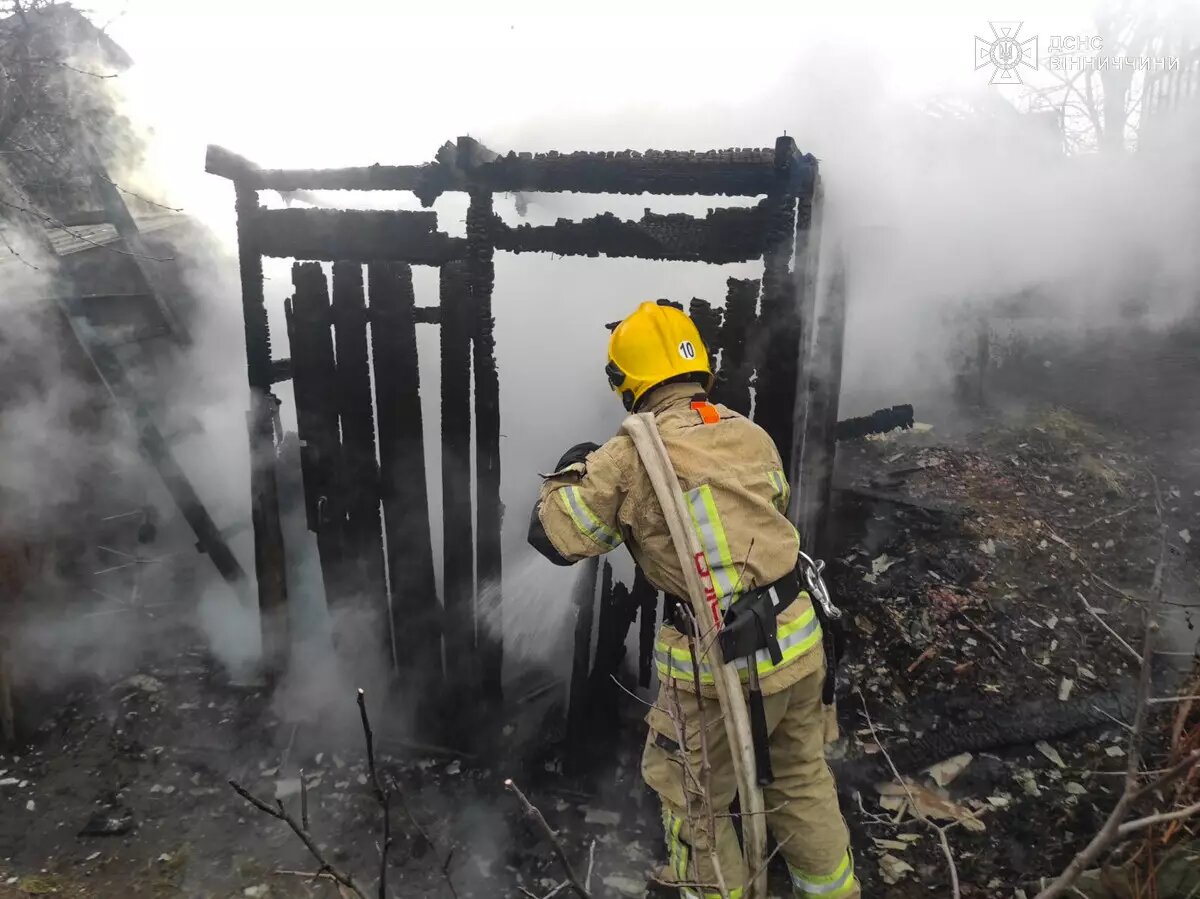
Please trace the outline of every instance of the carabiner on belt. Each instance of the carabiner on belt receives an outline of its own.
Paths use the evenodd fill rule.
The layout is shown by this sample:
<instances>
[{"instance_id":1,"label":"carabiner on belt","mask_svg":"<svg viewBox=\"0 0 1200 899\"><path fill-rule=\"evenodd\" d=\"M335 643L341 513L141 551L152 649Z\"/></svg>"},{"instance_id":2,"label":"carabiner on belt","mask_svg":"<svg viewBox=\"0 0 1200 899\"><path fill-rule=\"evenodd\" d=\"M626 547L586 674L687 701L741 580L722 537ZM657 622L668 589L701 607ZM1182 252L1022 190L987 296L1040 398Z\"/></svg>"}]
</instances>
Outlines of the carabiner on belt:
<instances>
[{"instance_id":1,"label":"carabiner on belt","mask_svg":"<svg viewBox=\"0 0 1200 899\"><path fill-rule=\"evenodd\" d=\"M797 555L802 565L804 582L811 597L821 608L827 618L831 620L841 619L842 612L832 601L822 575L825 564L822 560L814 560L801 550Z\"/></svg>"}]
</instances>

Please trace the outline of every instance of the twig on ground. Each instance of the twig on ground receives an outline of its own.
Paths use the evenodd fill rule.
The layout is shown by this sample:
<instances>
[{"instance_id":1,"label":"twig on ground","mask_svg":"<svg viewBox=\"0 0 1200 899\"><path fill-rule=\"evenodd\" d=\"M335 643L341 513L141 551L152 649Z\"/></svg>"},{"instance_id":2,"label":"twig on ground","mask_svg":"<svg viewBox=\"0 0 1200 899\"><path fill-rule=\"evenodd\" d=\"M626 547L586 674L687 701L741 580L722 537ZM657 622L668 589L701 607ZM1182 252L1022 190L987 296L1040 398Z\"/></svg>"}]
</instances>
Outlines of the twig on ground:
<instances>
[{"instance_id":1,"label":"twig on ground","mask_svg":"<svg viewBox=\"0 0 1200 899\"><path fill-rule=\"evenodd\" d=\"M1076 594L1082 602L1088 613L1137 660L1140 665L1142 661L1142 655L1106 622L1102 618L1100 612L1093 606L1088 601L1079 590L1075 590Z\"/></svg>"},{"instance_id":2,"label":"twig on ground","mask_svg":"<svg viewBox=\"0 0 1200 899\"><path fill-rule=\"evenodd\" d=\"M266 803L254 796L235 780L228 780L230 787L252 805L264 813L287 824L296 835L304 844L314 858L321 866L318 873L327 873L340 884L351 890L361 899L367 899L366 895L356 882L352 876L341 871L328 861L311 836L286 810L281 802L277 802L277 808L272 808Z\"/></svg>"},{"instance_id":3,"label":"twig on ground","mask_svg":"<svg viewBox=\"0 0 1200 899\"><path fill-rule=\"evenodd\" d=\"M903 787L907 796L912 814L918 818L938 834L939 840L948 865L951 883L952 896L956 899L961 899L961 892L956 864L945 832L946 828L935 823L922 812L909 786L907 779L902 776L877 733L867 708L864 694L859 689L858 693L864 717L874 739L886 761L894 777Z\"/></svg>"},{"instance_id":4,"label":"twig on ground","mask_svg":"<svg viewBox=\"0 0 1200 899\"><path fill-rule=\"evenodd\" d=\"M594 872L596 843L596 839L593 839L590 846L589 853L589 860L584 885L587 890L591 890L592 877Z\"/></svg>"},{"instance_id":5,"label":"twig on ground","mask_svg":"<svg viewBox=\"0 0 1200 899\"><path fill-rule=\"evenodd\" d=\"M1200 801L1189 806L1169 812L1164 812L1125 822L1118 829L1118 835L1123 836L1156 824L1170 822L1187 818L1200 813Z\"/></svg>"},{"instance_id":6,"label":"twig on ground","mask_svg":"<svg viewBox=\"0 0 1200 899\"><path fill-rule=\"evenodd\" d=\"M1115 513L1099 517L1085 524L1073 526L1074 530L1086 530L1100 523L1109 522L1128 514L1141 506L1133 505Z\"/></svg>"},{"instance_id":7,"label":"twig on ground","mask_svg":"<svg viewBox=\"0 0 1200 899\"><path fill-rule=\"evenodd\" d=\"M512 779L505 779L504 786L516 796L520 803L526 816L537 825L549 843L573 890L582 899L591 899L591 894L579 879L569 861L564 848L556 833L550 826L540 811L529 800Z\"/></svg>"},{"instance_id":8,"label":"twig on ground","mask_svg":"<svg viewBox=\"0 0 1200 899\"><path fill-rule=\"evenodd\" d=\"M972 619L965 613L960 613L960 617L975 631L986 639L990 644L998 659L1004 661L1007 657L1008 650L1001 641Z\"/></svg>"},{"instance_id":9,"label":"twig on ground","mask_svg":"<svg viewBox=\"0 0 1200 899\"><path fill-rule=\"evenodd\" d=\"M1149 699L1148 702L1152 704L1167 704L1179 702L1190 702L1200 700L1200 693L1193 695L1181 695L1173 697L1157 697Z\"/></svg>"}]
</instances>

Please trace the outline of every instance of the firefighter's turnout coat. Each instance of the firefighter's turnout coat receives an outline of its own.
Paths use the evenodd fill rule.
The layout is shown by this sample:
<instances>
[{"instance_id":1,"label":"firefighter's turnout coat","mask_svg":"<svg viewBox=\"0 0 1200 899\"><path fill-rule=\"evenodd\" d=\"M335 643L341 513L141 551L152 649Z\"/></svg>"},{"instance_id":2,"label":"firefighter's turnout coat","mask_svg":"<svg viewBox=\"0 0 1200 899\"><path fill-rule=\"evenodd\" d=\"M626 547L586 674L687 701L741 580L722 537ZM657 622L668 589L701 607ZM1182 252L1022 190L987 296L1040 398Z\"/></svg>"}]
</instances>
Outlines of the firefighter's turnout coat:
<instances>
[{"instance_id":1,"label":"firefighter's turnout coat","mask_svg":"<svg viewBox=\"0 0 1200 899\"><path fill-rule=\"evenodd\" d=\"M662 384L647 395L638 410L652 413L685 496L690 519L704 553L717 606L724 611L743 592L771 585L795 570L800 537L786 515L790 489L774 442L758 425L724 406L708 404L693 383ZM774 665L765 650L735 663L745 684L751 662L757 666L767 714L775 782L764 790L769 824L788 862L797 895L840 899L859 895L845 828L823 752L825 727L821 695L824 667L821 627L806 593L802 593L779 615L777 636L783 659ZM667 622L656 639L654 658L664 693L646 719L651 727L643 759L643 775L662 800L672 874L680 883L713 883L712 840L726 886L736 899L747 877L730 817L719 815L732 801L737 790L730 750L721 727L706 727L715 818L694 813L701 804L697 778L680 777L682 762L700 772L700 703L716 695L711 672L702 663L698 697L687 638ZM625 545L653 585L671 595L687 597L687 588L664 515L631 438L622 434L545 478L530 529L530 542L553 561L566 565ZM711 724L717 713L714 701L703 704ZM667 709L679 707L684 721L673 720ZM685 896L699 896L700 889L682 888ZM680 724L685 730L684 746L679 745Z\"/></svg>"}]
</instances>

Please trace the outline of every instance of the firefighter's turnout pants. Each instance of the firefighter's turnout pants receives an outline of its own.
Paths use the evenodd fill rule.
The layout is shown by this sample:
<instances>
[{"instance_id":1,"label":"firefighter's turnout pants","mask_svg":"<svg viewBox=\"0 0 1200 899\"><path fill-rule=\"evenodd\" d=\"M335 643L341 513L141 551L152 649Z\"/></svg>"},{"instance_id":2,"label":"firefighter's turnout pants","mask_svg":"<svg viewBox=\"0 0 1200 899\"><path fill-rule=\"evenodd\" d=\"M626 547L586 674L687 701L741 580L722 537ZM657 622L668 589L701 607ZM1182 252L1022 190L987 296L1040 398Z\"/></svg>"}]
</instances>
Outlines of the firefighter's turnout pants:
<instances>
[{"instance_id":1,"label":"firefighter's turnout pants","mask_svg":"<svg viewBox=\"0 0 1200 899\"><path fill-rule=\"evenodd\" d=\"M729 809L737 788L730 748L715 698L699 696L672 679L663 681L656 704L647 717L649 731L642 762L644 780L661 798L671 880L681 883L684 899L720 896L713 860L714 853L731 899L740 897L752 871L747 873ZM796 897L860 897L850 852L846 825L838 806L833 778L824 756L826 710L822 704L823 669L817 669L785 689L764 698L774 782L763 789L768 826L787 863ZM711 796L711 812L705 804L704 790ZM710 771L702 770L706 752ZM702 747L700 735L703 728L707 745Z\"/></svg>"}]
</instances>

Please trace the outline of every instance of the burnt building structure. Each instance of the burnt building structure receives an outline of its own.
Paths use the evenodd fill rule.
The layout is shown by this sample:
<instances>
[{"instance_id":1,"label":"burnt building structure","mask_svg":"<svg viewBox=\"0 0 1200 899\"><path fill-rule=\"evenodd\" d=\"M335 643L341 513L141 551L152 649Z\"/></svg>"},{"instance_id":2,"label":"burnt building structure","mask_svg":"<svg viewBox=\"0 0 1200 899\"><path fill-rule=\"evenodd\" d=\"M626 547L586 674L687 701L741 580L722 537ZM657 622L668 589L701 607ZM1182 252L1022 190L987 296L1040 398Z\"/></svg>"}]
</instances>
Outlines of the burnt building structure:
<instances>
[{"instance_id":1,"label":"burnt building structure","mask_svg":"<svg viewBox=\"0 0 1200 899\"><path fill-rule=\"evenodd\" d=\"M762 279L730 279L724 307L693 298L689 307L715 359L717 399L754 418L773 436L800 491L792 512L811 550L820 544L820 520L828 502L840 375L845 296L836 270L817 300L821 191L817 160L783 136L770 149L495 154L468 136L444 146L433 163L316 170L266 170L220 147L209 147L206 169L235 184L251 410L249 423L257 577L265 650L278 666L287 647L285 559L275 465L274 383L293 379L308 525L315 532L329 605L356 604L390 617L394 655L426 678L439 676L446 657L445 681L493 703L499 700L504 646L492 629L477 626L501 604L500 404L492 303L495 253L542 252L713 264L762 260ZM641 670L647 683L658 596L641 577L626 590L604 565L591 570L603 582L596 611L596 589L579 588L573 695L620 660L628 627L640 615ZM756 204L713 209L705 216L647 213L627 221L610 213L547 225L507 225L492 209L495 193L560 192L758 197ZM263 190L412 191L426 208L447 191L468 195L465 238L439 231L436 212L263 208L258 193ZM439 327L443 509L429 515L415 330L417 323ZM293 293L286 305L288 356L275 353L264 303L262 257L293 258ZM417 306L412 283L413 265L436 266L441 276L437 306ZM440 521L445 549L442 596L436 592L431 530Z\"/></svg>"}]
</instances>

